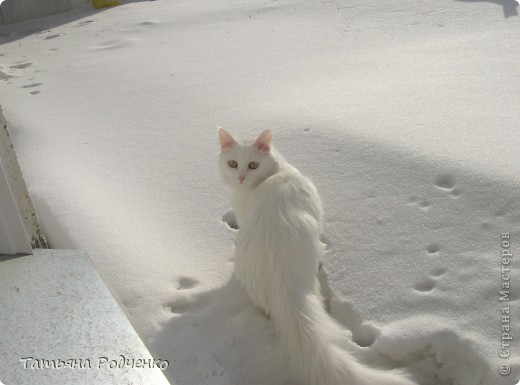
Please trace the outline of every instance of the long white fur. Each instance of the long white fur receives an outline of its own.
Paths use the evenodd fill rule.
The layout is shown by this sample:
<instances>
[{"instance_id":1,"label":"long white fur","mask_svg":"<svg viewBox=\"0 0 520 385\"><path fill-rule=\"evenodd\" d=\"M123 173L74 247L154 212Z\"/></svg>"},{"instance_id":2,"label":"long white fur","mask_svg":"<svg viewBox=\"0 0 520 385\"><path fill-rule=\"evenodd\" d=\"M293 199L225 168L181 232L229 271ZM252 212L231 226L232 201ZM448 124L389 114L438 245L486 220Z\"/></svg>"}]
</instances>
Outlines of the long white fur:
<instances>
[{"instance_id":1,"label":"long white fur","mask_svg":"<svg viewBox=\"0 0 520 385\"><path fill-rule=\"evenodd\" d=\"M239 227L236 243L234 275L246 289L252 301L272 319L293 369L306 384L313 385L416 385L404 372L396 370L384 371L362 365L340 342L344 335L340 326L328 315L323 306L316 274L319 262L324 252L324 245L319 241L322 230L323 214L320 199L315 186L295 168L287 163L271 145L271 133L265 130L256 141L238 142L228 132L221 128L219 134L221 149L219 165L223 181L230 186L232 204ZM253 161L259 164L257 169L249 169L248 164ZM233 168L227 164L231 160L237 161L239 167ZM238 176L246 177L241 183Z\"/></svg>"}]
</instances>

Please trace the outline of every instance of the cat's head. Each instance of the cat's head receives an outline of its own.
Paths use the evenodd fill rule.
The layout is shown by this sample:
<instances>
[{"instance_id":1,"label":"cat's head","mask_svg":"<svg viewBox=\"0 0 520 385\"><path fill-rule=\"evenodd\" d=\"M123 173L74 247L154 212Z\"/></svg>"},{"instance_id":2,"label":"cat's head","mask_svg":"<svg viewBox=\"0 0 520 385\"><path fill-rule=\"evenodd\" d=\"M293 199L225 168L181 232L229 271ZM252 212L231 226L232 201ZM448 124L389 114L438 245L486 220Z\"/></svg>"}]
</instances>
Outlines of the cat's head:
<instances>
[{"instance_id":1,"label":"cat's head","mask_svg":"<svg viewBox=\"0 0 520 385\"><path fill-rule=\"evenodd\" d=\"M225 183L234 186L244 186L253 187L257 185L267 178L275 173L278 167L278 163L272 150L272 133L268 130L265 131L255 140L240 142L236 141L225 129L219 128L219 138L221 150L219 157L219 165L222 177Z\"/></svg>"}]
</instances>

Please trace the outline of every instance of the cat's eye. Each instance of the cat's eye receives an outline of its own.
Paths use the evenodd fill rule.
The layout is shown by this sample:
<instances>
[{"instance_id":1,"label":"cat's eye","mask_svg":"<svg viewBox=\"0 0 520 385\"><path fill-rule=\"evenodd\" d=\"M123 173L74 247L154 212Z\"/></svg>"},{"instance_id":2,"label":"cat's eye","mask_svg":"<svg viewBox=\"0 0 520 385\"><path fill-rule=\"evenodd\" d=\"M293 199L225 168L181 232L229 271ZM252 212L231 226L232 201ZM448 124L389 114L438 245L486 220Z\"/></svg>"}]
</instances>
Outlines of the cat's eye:
<instances>
[{"instance_id":1,"label":"cat's eye","mask_svg":"<svg viewBox=\"0 0 520 385\"><path fill-rule=\"evenodd\" d=\"M249 163L249 168L252 169L257 169L259 165L259 163L257 162L253 162L255 161Z\"/></svg>"},{"instance_id":2,"label":"cat's eye","mask_svg":"<svg viewBox=\"0 0 520 385\"><path fill-rule=\"evenodd\" d=\"M237 168L238 164L236 161L232 160L228 161L228 163L229 167L233 168Z\"/></svg>"}]
</instances>

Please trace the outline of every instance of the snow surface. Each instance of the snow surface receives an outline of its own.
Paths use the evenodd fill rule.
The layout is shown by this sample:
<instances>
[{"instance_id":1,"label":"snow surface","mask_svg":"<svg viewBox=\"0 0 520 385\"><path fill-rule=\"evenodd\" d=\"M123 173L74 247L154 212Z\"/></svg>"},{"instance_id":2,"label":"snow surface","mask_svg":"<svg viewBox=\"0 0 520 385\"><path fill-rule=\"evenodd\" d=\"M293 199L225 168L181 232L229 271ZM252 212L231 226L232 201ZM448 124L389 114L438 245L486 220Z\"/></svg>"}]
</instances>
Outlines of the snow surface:
<instances>
[{"instance_id":1,"label":"snow surface","mask_svg":"<svg viewBox=\"0 0 520 385\"><path fill-rule=\"evenodd\" d=\"M291 163L313 179L323 198L326 214L326 236L330 249L324 264L333 295L331 313L349 329L364 361L408 368L422 385L513 385L520 379L520 263L520 177L520 89L520 26L515 7L509 1L301 0L164 0L132 3L96 12L86 6L61 15L0 27L0 98L28 187L52 247L84 249L121 300L135 326L158 358L170 360L170 373L178 385L296 385L280 355L270 322L255 310L231 277L234 232L222 218L229 212L229 196L217 173L217 124L239 137L254 137L265 128L273 129L275 145ZM511 270L510 301L500 301L502 233L510 232ZM506 359L499 357L502 328L501 310L509 305L513 355ZM499 367L506 364L512 368L508 377L499 375Z\"/></svg>"}]
</instances>

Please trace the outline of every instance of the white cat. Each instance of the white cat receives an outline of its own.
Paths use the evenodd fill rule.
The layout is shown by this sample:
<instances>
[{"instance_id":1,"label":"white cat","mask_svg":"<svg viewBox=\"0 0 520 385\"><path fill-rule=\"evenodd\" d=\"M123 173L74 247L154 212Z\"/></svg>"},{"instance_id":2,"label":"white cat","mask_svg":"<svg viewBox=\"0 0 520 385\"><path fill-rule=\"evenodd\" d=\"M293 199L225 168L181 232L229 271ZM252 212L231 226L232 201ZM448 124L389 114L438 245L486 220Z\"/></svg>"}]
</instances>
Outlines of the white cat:
<instances>
[{"instance_id":1,"label":"white cat","mask_svg":"<svg viewBox=\"0 0 520 385\"><path fill-rule=\"evenodd\" d=\"M236 244L234 273L239 282L245 287L251 300L272 319L293 369L305 383L312 385L416 385L402 371L385 371L367 367L358 362L351 353L345 350L342 329L328 314L323 307L317 273L319 261L324 253L324 245L320 240L323 213L319 196L314 185L295 168L287 163L272 146L272 136L270 131L264 131L256 140L237 142L225 129L219 128L220 147L219 166L224 182L230 186L232 195L231 200L239 228Z\"/></svg>"}]
</instances>

